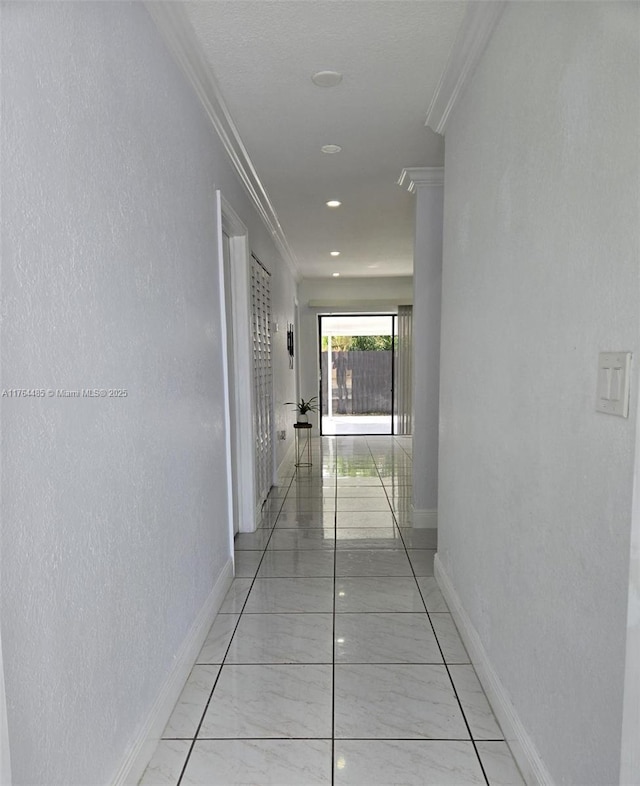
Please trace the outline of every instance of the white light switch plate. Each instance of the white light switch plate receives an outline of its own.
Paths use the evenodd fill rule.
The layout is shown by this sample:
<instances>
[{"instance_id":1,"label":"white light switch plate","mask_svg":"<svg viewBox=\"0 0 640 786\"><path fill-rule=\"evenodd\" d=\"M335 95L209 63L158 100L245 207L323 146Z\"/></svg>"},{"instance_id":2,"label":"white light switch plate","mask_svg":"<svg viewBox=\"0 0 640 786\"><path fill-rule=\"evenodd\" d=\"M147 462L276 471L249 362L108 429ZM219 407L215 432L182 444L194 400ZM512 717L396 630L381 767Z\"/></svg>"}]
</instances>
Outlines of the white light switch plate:
<instances>
[{"instance_id":1,"label":"white light switch plate","mask_svg":"<svg viewBox=\"0 0 640 786\"><path fill-rule=\"evenodd\" d=\"M631 358L631 352L604 352L599 354L598 369L597 396L596 409L603 412L628 418L629 394L629 385Z\"/></svg>"}]
</instances>

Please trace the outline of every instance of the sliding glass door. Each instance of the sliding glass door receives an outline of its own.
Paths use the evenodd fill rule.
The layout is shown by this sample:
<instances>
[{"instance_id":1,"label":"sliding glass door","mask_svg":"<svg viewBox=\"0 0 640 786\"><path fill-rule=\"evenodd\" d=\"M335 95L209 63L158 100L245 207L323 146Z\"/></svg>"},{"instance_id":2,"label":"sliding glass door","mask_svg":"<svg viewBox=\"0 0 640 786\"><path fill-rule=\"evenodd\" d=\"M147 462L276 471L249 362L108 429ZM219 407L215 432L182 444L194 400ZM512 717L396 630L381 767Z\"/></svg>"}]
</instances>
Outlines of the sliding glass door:
<instances>
[{"instance_id":1,"label":"sliding glass door","mask_svg":"<svg viewBox=\"0 0 640 786\"><path fill-rule=\"evenodd\" d=\"M351 315L337 316L319 316L320 345L319 350L320 362L321 434L326 435L371 434L393 434L394 393L394 329L395 315Z\"/></svg>"}]
</instances>

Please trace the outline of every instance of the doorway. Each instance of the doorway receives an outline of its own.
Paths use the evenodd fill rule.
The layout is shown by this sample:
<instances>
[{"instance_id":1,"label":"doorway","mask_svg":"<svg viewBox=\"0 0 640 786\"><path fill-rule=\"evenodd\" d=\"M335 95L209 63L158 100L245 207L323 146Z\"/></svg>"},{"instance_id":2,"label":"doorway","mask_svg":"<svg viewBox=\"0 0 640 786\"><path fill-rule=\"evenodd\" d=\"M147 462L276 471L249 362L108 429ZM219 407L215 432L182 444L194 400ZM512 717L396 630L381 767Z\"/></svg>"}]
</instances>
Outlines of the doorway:
<instances>
[{"instance_id":1,"label":"doorway","mask_svg":"<svg viewBox=\"0 0 640 786\"><path fill-rule=\"evenodd\" d=\"M348 314L342 315L319 316L320 402L320 430L322 435L354 435L393 434L395 318L395 314Z\"/></svg>"}]
</instances>

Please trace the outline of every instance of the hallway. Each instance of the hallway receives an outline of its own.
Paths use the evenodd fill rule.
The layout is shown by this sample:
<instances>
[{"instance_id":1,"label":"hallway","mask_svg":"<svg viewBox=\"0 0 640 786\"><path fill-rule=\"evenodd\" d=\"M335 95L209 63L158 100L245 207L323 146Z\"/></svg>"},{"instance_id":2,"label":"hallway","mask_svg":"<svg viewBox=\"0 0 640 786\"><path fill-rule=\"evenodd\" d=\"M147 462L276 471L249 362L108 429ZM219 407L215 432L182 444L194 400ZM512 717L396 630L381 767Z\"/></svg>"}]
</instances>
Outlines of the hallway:
<instances>
[{"instance_id":1,"label":"hallway","mask_svg":"<svg viewBox=\"0 0 640 786\"><path fill-rule=\"evenodd\" d=\"M259 530L236 537L236 576L140 786L313 786L321 784L340 786L422 786L426 784L514 786L522 782L433 577L436 530L413 530L408 526L411 495L411 438L377 437L328 437L313 441L313 466L309 469L290 467L273 490Z\"/></svg>"}]
</instances>

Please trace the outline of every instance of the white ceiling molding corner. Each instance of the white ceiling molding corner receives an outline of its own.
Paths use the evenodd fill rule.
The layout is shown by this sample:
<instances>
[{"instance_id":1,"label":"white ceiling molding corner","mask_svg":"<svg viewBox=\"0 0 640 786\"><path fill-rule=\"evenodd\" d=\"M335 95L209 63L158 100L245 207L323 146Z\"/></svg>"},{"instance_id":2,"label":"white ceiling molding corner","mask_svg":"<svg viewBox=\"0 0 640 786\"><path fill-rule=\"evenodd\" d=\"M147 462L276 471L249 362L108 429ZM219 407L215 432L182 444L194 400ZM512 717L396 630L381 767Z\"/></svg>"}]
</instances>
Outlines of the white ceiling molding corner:
<instances>
[{"instance_id":1,"label":"white ceiling molding corner","mask_svg":"<svg viewBox=\"0 0 640 786\"><path fill-rule=\"evenodd\" d=\"M438 134L444 134L448 120L464 88L471 78L486 48L492 34L506 5L505 0L488 0L484 2L468 2L465 14L447 63L438 84L428 111L425 124Z\"/></svg>"},{"instance_id":2,"label":"white ceiling molding corner","mask_svg":"<svg viewBox=\"0 0 640 786\"><path fill-rule=\"evenodd\" d=\"M145 0L145 6L176 61L181 68L202 104L247 192L263 221L269 230L293 277L297 283L300 277L297 261L290 247L275 210L228 111L217 84L205 60L181 3L164 0Z\"/></svg>"},{"instance_id":3,"label":"white ceiling molding corner","mask_svg":"<svg viewBox=\"0 0 640 786\"><path fill-rule=\"evenodd\" d=\"M400 187L406 187L409 192L413 194L419 187L430 187L443 186L444 182L444 167L412 167L403 169L397 183Z\"/></svg>"}]
</instances>

